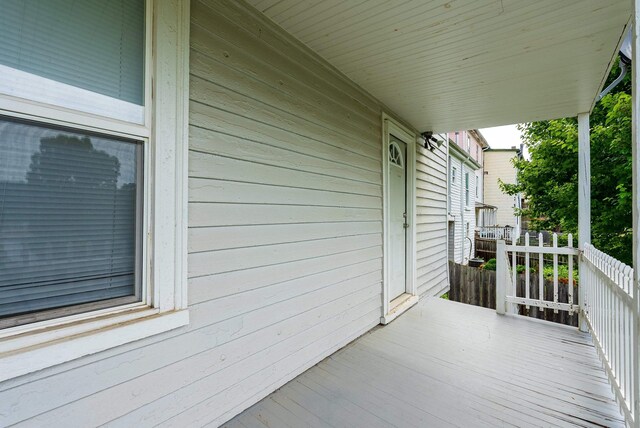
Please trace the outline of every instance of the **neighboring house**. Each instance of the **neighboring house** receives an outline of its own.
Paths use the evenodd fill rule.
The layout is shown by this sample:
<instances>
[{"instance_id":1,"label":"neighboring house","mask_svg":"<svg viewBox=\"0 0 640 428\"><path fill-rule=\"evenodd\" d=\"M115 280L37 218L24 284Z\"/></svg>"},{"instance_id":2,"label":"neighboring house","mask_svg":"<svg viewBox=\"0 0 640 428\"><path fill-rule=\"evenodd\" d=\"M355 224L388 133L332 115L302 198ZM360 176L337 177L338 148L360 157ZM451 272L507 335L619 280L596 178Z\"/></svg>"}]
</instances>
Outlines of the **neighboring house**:
<instances>
[{"instance_id":1,"label":"neighboring house","mask_svg":"<svg viewBox=\"0 0 640 428\"><path fill-rule=\"evenodd\" d=\"M516 210L522 208L523 196L520 194L514 196L505 194L500 188L499 181L509 184L515 184L517 181L517 171L512 162L513 159L522 156L522 148L513 147L510 149L490 149L485 151L484 176L484 200L485 204L497 207L496 214L495 223L491 224L485 224L485 226L498 228L511 228L513 237L520 236L522 228L520 215L516 215Z\"/></svg>"},{"instance_id":2,"label":"neighboring house","mask_svg":"<svg viewBox=\"0 0 640 428\"><path fill-rule=\"evenodd\" d=\"M438 296L447 290L447 144L426 144L422 132L474 128L588 113L630 17L628 1L617 0L589 8L577 2L530 7L530 2L432 5L409 2L320 2L278 1L168 0L88 1L3 2L0 30L0 338L0 426L218 426L377 325L389 323L423 297ZM579 53L554 74L557 65L542 60L562 58L568 49ZM549 17L561 8L564 14L548 29ZM468 188L473 200L474 186L471 174ZM446 24L464 18L465 26ZM517 56L518 68L506 67Z\"/></svg>"},{"instance_id":3,"label":"neighboring house","mask_svg":"<svg viewBox=\"0 0 640 428\"><path fill-rule=\"evenodd\" d=\"M483 206L483 151L489 146L478 130L451 132L447 134L450 146L448 162L449 176L448 205L448 258L458 263L467 264L469 259L474 257L474 235L477 223L477 207Z\"/></svg>"}]
</instances>

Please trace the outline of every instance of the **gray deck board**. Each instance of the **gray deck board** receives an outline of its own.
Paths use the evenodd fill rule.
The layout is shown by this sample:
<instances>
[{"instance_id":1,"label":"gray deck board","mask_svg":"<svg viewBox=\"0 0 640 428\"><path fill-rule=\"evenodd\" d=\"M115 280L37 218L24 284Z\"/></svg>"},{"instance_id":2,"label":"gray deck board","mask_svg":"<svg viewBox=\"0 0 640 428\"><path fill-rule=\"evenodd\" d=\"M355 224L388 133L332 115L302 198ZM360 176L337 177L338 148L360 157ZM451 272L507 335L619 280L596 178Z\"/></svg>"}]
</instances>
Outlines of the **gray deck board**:
<instances>
[{"instance_id":1,"label":"gray deck board","mask_svg":"<svg viewBox=\"0 0 640 428\"><path fill-rule=\"evenodd\" d=\"M550 426L573 427L623 427L624 423L589 335L568 327L511 316L498 316L495 311L438 299L425 299L389 325L371 331L321 362L230 421L224 426L313 427L486 427L502 426L531 427Z\"/></svg>"}]
</instances>

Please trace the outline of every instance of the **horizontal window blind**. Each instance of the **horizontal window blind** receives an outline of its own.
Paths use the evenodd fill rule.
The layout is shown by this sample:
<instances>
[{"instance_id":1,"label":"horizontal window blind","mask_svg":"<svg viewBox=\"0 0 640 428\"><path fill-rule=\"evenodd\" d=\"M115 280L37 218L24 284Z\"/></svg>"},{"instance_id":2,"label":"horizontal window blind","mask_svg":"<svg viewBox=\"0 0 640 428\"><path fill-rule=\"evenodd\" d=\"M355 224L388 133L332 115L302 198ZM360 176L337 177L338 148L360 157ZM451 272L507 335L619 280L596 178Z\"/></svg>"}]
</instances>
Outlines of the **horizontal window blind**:
<instances>
[{"instance_id":1,"label":"horizontal window blind","mask_svg":"<svg viewBox=\"0 0 640 428\"><path fill-rule=\"evenodd\" d=\"M137 214L139 207L141 144L93 135L0 118L0 318L66 306L136 295Z\"/></svg>"},{"instance_id":2,"label":"horizontal window blind","mask_svg":"<svg viewBox=\"0 0 640 428\"><path fill-rule=\"evenodd\" d=\"M138 105L143 105L144 93L145 9L143 0L0 0L0 64L24 72ZM31 81L24 81L24 85L42 85L42 89L50 91L44 79ZM31 87L21 91L16 87L11 91L30 93ZM65 95L55 93L56 97Z\"/></svg>"}]
</instances>

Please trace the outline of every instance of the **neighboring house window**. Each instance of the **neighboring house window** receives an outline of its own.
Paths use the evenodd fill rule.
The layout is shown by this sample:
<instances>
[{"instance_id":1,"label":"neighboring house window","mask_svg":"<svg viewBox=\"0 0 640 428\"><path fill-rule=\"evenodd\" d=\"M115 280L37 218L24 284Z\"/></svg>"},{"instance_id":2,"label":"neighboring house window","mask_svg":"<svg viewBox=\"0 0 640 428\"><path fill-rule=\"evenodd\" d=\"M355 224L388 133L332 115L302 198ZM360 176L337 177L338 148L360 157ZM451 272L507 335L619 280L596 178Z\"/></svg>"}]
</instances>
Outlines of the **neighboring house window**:
<instances>
[{"instance_id":1,"label":"neighboring house window","mask_svg":"<svg viewBox=\"0 0 640 428\"><path fill-rule=\"evenodd\" d=\"M470 149L471 143L470 137L467 133L466 140L466 150L469 154L470 153Z\"/></svg>"},{"instance_id":2,"label":"neighboring house window","mask_svg":"<svg viewBox=\"0 0 640 428\"><path fill-rule=\"evenodd\" d=\"M183 217L186 149L187 83L188 6L180 2L154 2L143 0L115 2L48 0L44 2L9 2L4 5L0 55L0 332L6 352L0 358L0 381L187 324L185 267L183 263ZM82 341L93 333L100 339ZM155 38L162 38L164 43L155 45Z\"/></svg>"},{"instance_id":3,"label":"neighboring house window","mask_svg":"<svg viewBox=\"0 0 640 428\"><path fill-rule=\"evenodd\" d=\"M469 184L470 186L469 179L469 174L467 171L465 174L465 205L468 206L470 205L469 190Z\"/></svg>"},{"instance_id":4,"label":"neighboring house window","mask_svg":"<svg viewBox=\"0 0 640 428\"><path fill-rule=\"evenodd\" d=\"M476 154L475 152L476 159L479 163L480 159L479 154L479 146L477 145L475 146L475 150Z\"/></svg>"},{"instance_id":5,"label":"neighboring house window","mask_svg":"<svg viewBox=\"0 0 640 428\"><path fill-rule=\"evenodd\" d=\"M475 188L475 197L478 198L479 196L479 177L480 176L476 175Z\"/></svg>"},{"instance_id":6,"label":"neighboring house window","mask_svg":"<svg viewBox=\"0 0 640 428\"><path fill-rule=\"evenodd\" d=\"M459 132L455 132L454 136L454 140L456 144L459 144Z\"/></svg>"},{"instance_id":7,"label":"neighboring house window","mask_svg":"<svg viewBox=\"0 0 640 428\"><path fill-rule=\"evenodd\" d=\"M456 167L452 167L451 172L451 183L454 184L455 184L456 180L457 169Z\"/></svg>"}]
</instances>

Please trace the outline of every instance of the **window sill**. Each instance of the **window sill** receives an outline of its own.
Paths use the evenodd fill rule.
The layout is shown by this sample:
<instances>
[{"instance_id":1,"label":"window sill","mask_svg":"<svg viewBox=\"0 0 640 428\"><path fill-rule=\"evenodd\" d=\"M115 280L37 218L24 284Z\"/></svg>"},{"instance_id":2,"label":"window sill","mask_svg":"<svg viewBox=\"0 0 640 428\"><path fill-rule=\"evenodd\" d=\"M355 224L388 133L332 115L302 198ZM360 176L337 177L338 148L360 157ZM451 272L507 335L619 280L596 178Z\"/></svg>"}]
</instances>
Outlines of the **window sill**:
<instances>
[{"instance_id":1,"label":"window sill","mask_svg":"<svg viewBox=\"0 0 640 428\"><path fill-rule=\"evenodd\" d=\"M137 305L104 314L84 314L84 319L78 316L68 317L67 321L58 320L56 325L46 322L34 324L29 328L11 329L5 333L0 332L0 382L14 378L125 344L181 327L189 323L188 310L171 311L162 313L157 309Z\"/></svg>"}]
</instances>

